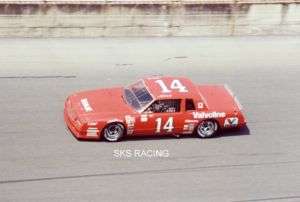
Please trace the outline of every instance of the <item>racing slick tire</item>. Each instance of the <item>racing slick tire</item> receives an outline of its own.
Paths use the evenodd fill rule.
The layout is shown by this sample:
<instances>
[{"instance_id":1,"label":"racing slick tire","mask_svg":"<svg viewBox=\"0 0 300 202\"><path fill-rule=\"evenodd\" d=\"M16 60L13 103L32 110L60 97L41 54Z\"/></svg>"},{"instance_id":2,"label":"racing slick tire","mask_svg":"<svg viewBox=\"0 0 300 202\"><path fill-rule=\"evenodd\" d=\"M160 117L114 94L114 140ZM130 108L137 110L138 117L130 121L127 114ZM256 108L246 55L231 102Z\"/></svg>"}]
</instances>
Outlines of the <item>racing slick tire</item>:
<instances>
[{"instance_id":1,"label":"racing slick tire","mask_svg":"<svg viewBox=\"0 0 300 202\"><path fill-rule=\"evenodd\" d=\"M196 129L196 131L197 135L201 138L207 138L212 137L217 134L218 128L218 123L214 120L204 120L200 122Z\"/></svg>"},{"instance_id":2,"label":"racing slick tire","mask_svg":"<svg viewBox=\"0 0 300 202\"><path fill-rule=\"evenodd\" d=\"M104 128L103 132L103 136L105 140L110 142L114 142L118 141L123 137L125 130L124 126L120 123L111 123Z\"/></svg>"}]
</instances>

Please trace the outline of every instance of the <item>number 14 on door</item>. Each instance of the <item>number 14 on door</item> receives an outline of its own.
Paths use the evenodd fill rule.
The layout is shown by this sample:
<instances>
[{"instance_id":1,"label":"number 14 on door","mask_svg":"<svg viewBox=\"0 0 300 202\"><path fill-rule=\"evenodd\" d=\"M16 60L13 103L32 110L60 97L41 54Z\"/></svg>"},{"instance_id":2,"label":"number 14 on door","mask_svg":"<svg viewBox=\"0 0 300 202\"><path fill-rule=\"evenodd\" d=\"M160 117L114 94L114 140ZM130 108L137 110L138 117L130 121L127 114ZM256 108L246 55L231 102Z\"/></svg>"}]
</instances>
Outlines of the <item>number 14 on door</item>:
<instances>
[{"instance_id":1,"label":"number 14 on door","mask_svg":"<svg viewBox=\"0 0 300 202\"><path fill-rule=\"evenodd\" d=\"M160 133L162 129L163 130L166 132L172 132L174 128L173 123L173 117L169 117L168 119L163 126L162 128L162 118L160 117L158 118L156 118L156 133Z\"/></svg>"}]
</instances>

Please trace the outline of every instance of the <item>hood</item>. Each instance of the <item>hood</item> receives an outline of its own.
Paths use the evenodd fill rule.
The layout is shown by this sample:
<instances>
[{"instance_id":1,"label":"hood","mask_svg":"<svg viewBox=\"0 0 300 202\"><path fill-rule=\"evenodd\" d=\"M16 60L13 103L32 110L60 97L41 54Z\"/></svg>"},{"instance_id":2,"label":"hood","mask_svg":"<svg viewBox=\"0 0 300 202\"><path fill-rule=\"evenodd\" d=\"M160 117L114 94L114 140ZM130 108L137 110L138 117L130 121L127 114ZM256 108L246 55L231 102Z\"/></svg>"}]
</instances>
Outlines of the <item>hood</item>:
<instances>
[{"instance_id":1,"label":"hood","mask_svg":"<svg viewBox=\"0 0 300 202\"><path fill-rule=\"evenodd\" d=\"M93 90L80 92L74 94L70 97L72 104L72 106L76 111L78 115L95 116L99 114L102 118L108 116L115 114L115 115L119 114L128 114L133 113L133 109L126 104L122 96L123 92L123 88L113 88Z\"/></svg>"}]
</instances>

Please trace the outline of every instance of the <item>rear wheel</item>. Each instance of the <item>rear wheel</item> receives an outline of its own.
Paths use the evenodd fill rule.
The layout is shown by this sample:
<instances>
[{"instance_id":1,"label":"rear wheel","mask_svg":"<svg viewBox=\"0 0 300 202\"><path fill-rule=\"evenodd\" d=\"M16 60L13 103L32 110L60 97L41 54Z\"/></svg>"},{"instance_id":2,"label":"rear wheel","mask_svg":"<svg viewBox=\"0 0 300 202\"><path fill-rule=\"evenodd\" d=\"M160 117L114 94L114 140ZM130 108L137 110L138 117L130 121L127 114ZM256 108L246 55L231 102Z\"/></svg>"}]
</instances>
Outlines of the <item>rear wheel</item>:
<instances>
[{"instance_id":1,"label":"rear wheel","mask_svg":"<svg viewBox=\"0 0 300 202\"><path fill-rule=\"evenodd\" d=\"M197 133L199 137L203 138L207 138L211 137L215 135L218 129L218 125L216 121L212 120L204 120L201 122L200 123L197 128Z\"/></svg>"},{"instance_id":2,"label":"rear wheel","mask_svg":"<svg viewBox=\"0 0 300 202\"><path fill-rule=\"evenodd\" d=\"M118 141L123 137L124 133L125 130L123 125L119 123L112 123L108 125L104 128L103 135L104 139L110 142L114 142Z\"/></svg>"}]
</instances>

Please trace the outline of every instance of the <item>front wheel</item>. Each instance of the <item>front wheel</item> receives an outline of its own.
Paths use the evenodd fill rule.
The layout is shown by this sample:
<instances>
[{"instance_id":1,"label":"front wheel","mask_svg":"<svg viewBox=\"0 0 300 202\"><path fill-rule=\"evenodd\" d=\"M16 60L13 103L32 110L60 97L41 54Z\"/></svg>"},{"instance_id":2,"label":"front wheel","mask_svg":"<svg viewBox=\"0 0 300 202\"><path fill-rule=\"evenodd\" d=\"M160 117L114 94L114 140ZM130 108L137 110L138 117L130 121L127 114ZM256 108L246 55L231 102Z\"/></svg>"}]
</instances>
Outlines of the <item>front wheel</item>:
<instances>
[{"instance_id":1,"label":"front wheel","mask_svg":"<svg viewBox=\"0 0 300 202\"><path fill-rule=\"evenodd\" d=\"M199 137L203 138L207 138L211 137L215 135L218 129L218 125L216 121L212 120L204 120L201 122L200 123L197 128L197 133Z\"/></svg>"},{"instance_id":2,"label":"front wheel","mask_svg":"<svg viewBox=\"0 0 300 202\"><path fill-rule=\"evenodd\" d=\"M104 139L110 142L115 142L119 140L123 137L124 133L124 126L122 124L118 123L112 123L108 125L104 128L103 135Z\"/></svg>"}]
</instances>

